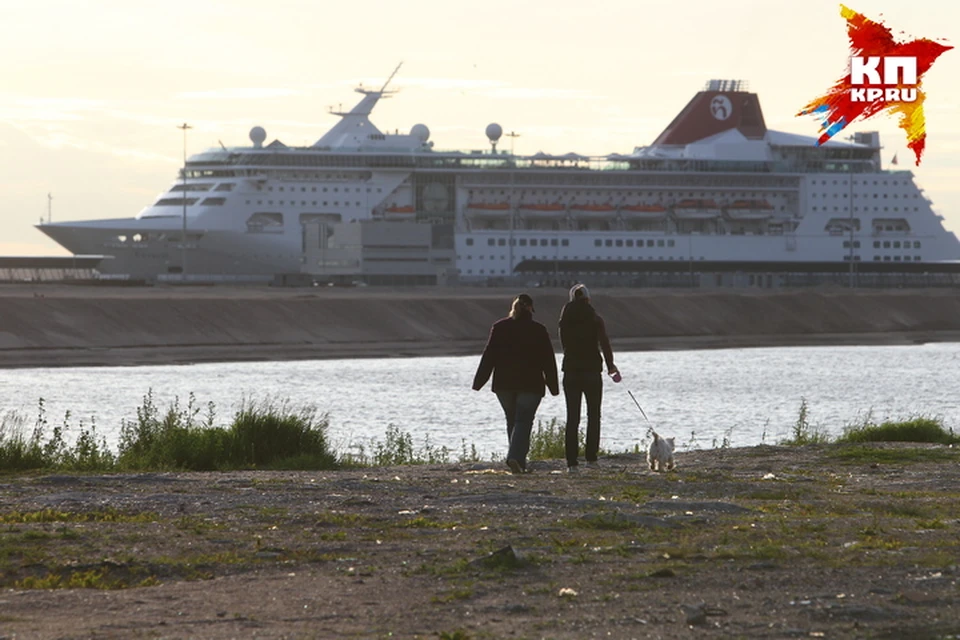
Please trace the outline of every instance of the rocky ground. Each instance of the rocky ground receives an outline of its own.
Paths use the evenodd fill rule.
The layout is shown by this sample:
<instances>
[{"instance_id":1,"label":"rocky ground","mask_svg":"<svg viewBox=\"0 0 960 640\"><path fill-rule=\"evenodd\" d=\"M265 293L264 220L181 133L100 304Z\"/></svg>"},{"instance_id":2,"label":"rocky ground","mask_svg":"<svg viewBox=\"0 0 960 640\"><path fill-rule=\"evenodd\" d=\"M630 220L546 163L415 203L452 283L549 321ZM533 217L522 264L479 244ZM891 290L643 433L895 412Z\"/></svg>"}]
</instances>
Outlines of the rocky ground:
<instances>
[{"instance_id":1,"label":"rocky ground","mask_svg":"<svg viewBox=\"0 0 960 640\"><path fill-rule=\"evenodd\" d=\"M0 638L702 638L954 638L960 636L960 465L960 451L947 447L903 444L861 447L834 445L721 449L680 453L676 472L652 474L638 455L611 456L576 475L565 473L560 461L533 462L531 474L512 475L500 464L460 464L310 472L159 473L130 475L0 476Z\"/></svg>"}]
</instances>

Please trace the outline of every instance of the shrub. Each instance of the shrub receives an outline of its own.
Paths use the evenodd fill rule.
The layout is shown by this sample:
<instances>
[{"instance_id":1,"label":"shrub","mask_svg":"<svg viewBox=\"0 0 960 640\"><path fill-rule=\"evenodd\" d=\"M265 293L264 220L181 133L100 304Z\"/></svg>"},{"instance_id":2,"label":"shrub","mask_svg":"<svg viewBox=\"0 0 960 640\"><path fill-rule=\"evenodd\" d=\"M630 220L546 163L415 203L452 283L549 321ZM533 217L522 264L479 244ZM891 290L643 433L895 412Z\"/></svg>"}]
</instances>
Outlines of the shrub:
<instances>
[{"instance_id":1,"label":"shrub","mask_svg":"<svg viewBox=\"0 0 960 640\"><path fill-rule=\"evenodd\" d=\"M960 442L960 437L944 427L941 420L924 417L917 417L904 421L887 421L877 425L867 419L861 424L844 427L844 433L836 439L838 443L886 442L918 442L952 444Z\"/></svg>"}]
</instances>

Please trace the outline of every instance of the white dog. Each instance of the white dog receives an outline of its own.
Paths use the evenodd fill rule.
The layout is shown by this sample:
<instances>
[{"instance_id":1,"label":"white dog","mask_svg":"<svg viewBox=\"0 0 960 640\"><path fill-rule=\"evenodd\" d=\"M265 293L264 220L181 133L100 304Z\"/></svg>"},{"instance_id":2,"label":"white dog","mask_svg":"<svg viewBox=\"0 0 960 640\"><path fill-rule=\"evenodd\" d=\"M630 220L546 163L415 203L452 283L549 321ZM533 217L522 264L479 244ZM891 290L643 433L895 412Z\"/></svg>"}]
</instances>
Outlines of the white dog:
<instances>
[{"instance_id":1,"label":"white dog","mask_svg":"<svg viewBox=\"0 0 960 640\"><path fill-rule=\"evenodd\" d=\"M667 438L662 438L655 432L653 432L653 440L649 446L647 457L647 461L649 466L652 471L658 471L671 470L675 467L674 456L675 445L673 437Z\"/></svg>"}]
</instances>

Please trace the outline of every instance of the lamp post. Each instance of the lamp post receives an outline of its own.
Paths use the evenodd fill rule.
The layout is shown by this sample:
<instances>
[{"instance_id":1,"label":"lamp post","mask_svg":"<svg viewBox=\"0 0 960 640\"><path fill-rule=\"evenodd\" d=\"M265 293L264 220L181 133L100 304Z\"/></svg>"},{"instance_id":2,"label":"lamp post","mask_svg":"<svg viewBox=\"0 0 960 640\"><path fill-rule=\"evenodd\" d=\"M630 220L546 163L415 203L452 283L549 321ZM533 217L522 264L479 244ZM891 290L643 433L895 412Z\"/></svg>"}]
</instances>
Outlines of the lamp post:
<instances>
[{"instance_id":1,"label":"lamp post","mask_svg":"<svg viewBox=\"0 0 960 640\"><path fill-rule=\"evenodd\" d=\"M185 123L177 127L183 131L183 161L182 180L183 184L182 199L183 203L182 218L181 257L181 281L185 283L187 272L186 250L187 236L187 155L186 151L187 131L191 126Z\"/></svg>"}]
</instances>

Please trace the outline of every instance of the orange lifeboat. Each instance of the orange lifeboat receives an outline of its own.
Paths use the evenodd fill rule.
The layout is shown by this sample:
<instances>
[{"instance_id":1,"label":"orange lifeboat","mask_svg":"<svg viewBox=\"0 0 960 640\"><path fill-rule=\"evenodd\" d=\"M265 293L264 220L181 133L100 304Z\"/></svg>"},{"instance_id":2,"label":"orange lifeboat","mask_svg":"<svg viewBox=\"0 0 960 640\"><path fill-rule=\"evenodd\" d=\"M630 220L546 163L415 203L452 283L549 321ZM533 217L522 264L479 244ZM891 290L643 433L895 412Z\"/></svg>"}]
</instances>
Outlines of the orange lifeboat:
<instances>
[{"instance_id":1,"label":"orange lifeboat","mask_svg":"<svg viewBox=\"0 0 960 640\"><path fill-rule=\"evenodd\" d=\"M478 202L474 203L472 202L467 204L467 209L472 209L488 211L505 211L509 209L509 203L505 202L495 202L491 203L485 202Z\"/></svg>"},{"instance_id":2,"label":"orange lifeboat","mask_svg":"<svg viewBox=\"0 0 960 640\"><path fill-rule=\"evenodd\" d=\"M616 208L609 204L599 204L593 203L591 204L582 203L578 204L571 204L570 209L577 218L584 219L610 219L616 216Z\"/></svg>"},{"instance_id":3,"label":"orange lifeboat","mask_svg":"<svg viewBox=\"0 0 960 640\"><path fill-rule=\"evenodd\" d=\"M564 205L557 203L548 203L546 204L523 204L519 205L519 209L538 211L564 211Z\"/></svg>"},{"instance_id":4,"label":"orange lifeboat","mask_svg":"<svg viewBox=\"0 0 960 640\"><path fill-rule=\"evenodd\" d=\"M773 206L765 200L738 200L726 206L725 211L726 216L733 220L762 220L772 217Z\"/></svg>"},{"instance_id":5,"label":"orange lifeboat","mask_svg":"<svg viewBox=\"0 0 960 640\"><path fill-rule=\"evenodd\" d=\"M537 218L553 219L566 217L566 206L560 203L527 203L525 204L520 204L518 208L522 210L524 218L530 219Z\"/></svg>"},{"instance_id":6,"label":"orange lifeboat","mask_svg":"<svg viewBox=\"0 0 960 640\"><path fill-rule=\"evenodd\" d=\"M675 204L673 212L674 217L680 219L711 219L720 216L720 210L716 202L711 199L684 199Z\"/></svg>"},{"instance_id":7,"label":"orange lifeboat","mask_svg":"<svg viewBox=\"0 0 960 640\"><path fill-rule=\"evenodd\" d=\"M614 211L615 209L612 205L606 204L574 204L569 207L572 209L583 211L605 212Z\"/></svg>"},{"instance_id":8,"label":"orange lifeboat","mask_svg":"<svg viewBox=\"0 0 960 640\"><path fill-rule=\"evenodd\" d=\"M631 205L625 205L620 208L620 213L622 219L629 220L659 220L665 218L667 211L663 205L655 204L633 204Z\"/></svg>"},{"instance_id":9,"label":"orange lifeboat","mask_svg":"<svg viewBox=\"0 0 960 640\"><path fill-rule=\"evenodd\" d=\"M666 213L666 207L659 205L637 204L639 205L628 205L621 207L621 210L626 211L645 213Z\"/></svg>"},{"instance_id":10,"label":"orange lifeboat","mask_svg":"<svg viewBox=\"0 0 960 640\"><path fill-rule=\"evenodd\" d=\"M766 200L738 200L728 205L728 209L753 209L772 210L773 206L769 204Z\"/></svg>"},{"instance_id":11,"label":"orange lifeboat","mask_svg":"<svg viewBox=\"0 0 960 640\"><path fill-rule=\"evenodd\" d=\"M396 221L407 221L415 219L416 215L415 207L411 205L391 205L385 209L383 215L384 219Z\"/></svg>"}]
</instances>

